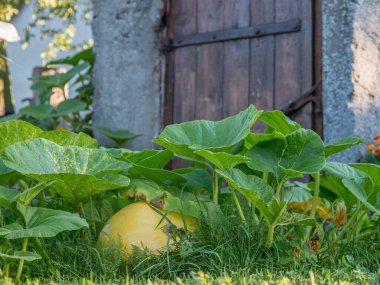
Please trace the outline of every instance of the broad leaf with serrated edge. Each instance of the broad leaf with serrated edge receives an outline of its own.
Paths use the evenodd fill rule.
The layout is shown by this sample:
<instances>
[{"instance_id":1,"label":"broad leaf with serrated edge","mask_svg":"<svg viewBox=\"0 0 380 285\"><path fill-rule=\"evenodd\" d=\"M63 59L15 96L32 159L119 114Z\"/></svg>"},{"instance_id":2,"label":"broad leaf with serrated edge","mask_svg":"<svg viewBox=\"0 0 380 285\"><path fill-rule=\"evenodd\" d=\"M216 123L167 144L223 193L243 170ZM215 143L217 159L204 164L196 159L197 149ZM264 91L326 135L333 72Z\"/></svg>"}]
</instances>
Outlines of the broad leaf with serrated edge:
<instances>
[{"instance_id":1,"label":"broad leaf with serrated edge","mask_svg":"<svg viewBox=\"0 0 380 285\"><path fill-rule=\"evenodd\" d=\"M239 191L251 201L264 216L268 224L272 224L276 217L271 212L267 204L269 202L274 199L273 194L273 189L263 180L256 176L251 175L247 175L241 171L237 169L229 169L225 170L216 170L216 172L224 178L228 183L232 187Z\"/></svg>"},{"instance_id":2,"label":"broad leaf with serrated edge","mask_svg":"<svg viewBox=\"0 0 380 285\"><path fill-rule=\"evenodd\" d=\"M263 122L275 130L283 134L284 135L286 135L292 132L301 128L299 124L295 122L290 120L289 118L285 116L283 112L276 110L272 111L266 111L262 113L259 117L259 120Z\"/></svg>"},{"instance_id":3,"label":"broad leaf with serrated edge","mask_svg":"<svg viewBox=\"0 0 380 285\"><path fill-rule=\"evenodd\" d=\"M249 160L249 158L239 155L235 155L223 152L213 152L206 150L198 150L194 152L194 153L205 158L205 159L209 161L213 164L219 169L223 169L232 168L239 164L250 161Z\"/></svg>"},{"instance_id":4,"label":"broad leaf with serrated edge","mask_svg":"<svg viewBox=\"0 0 380 285\"><path fill-rule=\"evenodd\" d=\"M280 162L280 166L281 166L283 170L286 169L304 174L309 174L319 172L324 166L326 162L324 152L324 144L319 135L310 130L300 129L289 134L285 137L286 147ZM293 175L287 175L292 177Z\"/></svg>"},{"instance_id":5,"label":"broad leaf with serrated edge","mask_svg":"<svg viewBox=\"0 0 380 285\"><path fill-rule=\"evenodd\" d=\"M62 146L77 146L89 148L95 148L99 147L97 141L88 135L84 133L76 133L64 130L57 130L53 131L48 131L44 132L37 137L42 138L43 138L56 143Z\"/></svg>"},{"instance_id":6,"label":"broad leaf with serrated edge","mask_svg":"<svg viewBox=\"0 0 380 285\"><path fill-rule=\"evenodd\" d=\"M25 224L25 228L18 224L10 224L0 229L0 235L7 239L13 239L37 237L53 237L64 231L78 230L84 227L88 227L87 222L78 216L80 215L58 210L25 206L18 204L17 209L23 217Z\"/></svg>"},{"instance_id":7,"label":"broad leaf with serrated edge","mask_svg":"<svg viewBox=\"0 0 380 285\"><path fill-rule=\"evenodd\" d=\"M34 139L36 140L18 143L8 147L3 153L2 158L5 164L9 167L29 177L41 182L55 181L51 188L67 199L72 203L79 203L90 196L109 190L127 186L130 180L127 177L118 173L124 171L130 167L129 163L121 161L111 157L105 149L98 149L84 148L76 146L61 146L52 142L42 139Z\"/></svg>"},{"instance_id":8,"label":"broad leaf with serrated edge","mask_svg":"<svg viewBox=\"0 0 380 285\"><path fill-rule=\"evenodd\" d=\"M40 128L36 127L29 123L19 120L14 121L9 121L0 123L0 155L5 148L15 143L24 141L29 139L33 139L37 137L43 132Z\"/></svg>"},{"instance_id":9,"label":"broad leaf with serrated edge","mask_svg":"<svg viewBox=\"0 0 380 285\"><path fill-rule=\"evenodd\" d=\"M364 140L357 138L344 138L338 140L332 144L325 146L324 150L326 158L327 158L336 154L344 151L354 146L362 144L364 141Z\"/></svg>"},{"instance_id":10,"label":"broad leaf with serrated edge","mask_svg":"<svg viewBox=\"0 0 380 285\"><path fill-rule=\"evenodd\" d=\"M261 113L261 111L256 110L252 104L250 107L236 115L232 116L220 121L197 120L168 126L163 130L159 138L153 141L156 143L172 151L181 157L191 160L200 161L202 162L204 159L194 153L195 150L206 149L215 152L228 152L248 135L253 124Z\"/></svg>"}]
</instances>

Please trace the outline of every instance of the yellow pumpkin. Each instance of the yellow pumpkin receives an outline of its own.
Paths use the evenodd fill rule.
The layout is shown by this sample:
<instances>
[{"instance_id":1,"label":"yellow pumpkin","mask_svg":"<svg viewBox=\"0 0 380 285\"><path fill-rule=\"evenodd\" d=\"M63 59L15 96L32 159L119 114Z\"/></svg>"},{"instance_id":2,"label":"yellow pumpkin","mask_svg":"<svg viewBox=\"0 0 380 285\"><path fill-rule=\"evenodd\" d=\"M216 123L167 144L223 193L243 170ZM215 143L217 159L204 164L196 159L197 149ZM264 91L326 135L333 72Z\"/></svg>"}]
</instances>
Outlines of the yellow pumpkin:
<instances>
[{"instance_id":1,"label":"yellow pumpkin","mask_svg":"<svg viewBox=\"0 0 380 285\"><path fill-rule=\"evenodd\" d=\"M150 249L150 251L165 250L168 238L167 229L168 221L164 220L159 224L162 218L162 216L151 208L146 202L136 202L125 207L111 217L102 230L99 236L98 242L101 247L109 247L116 244L122 248L120 249L128 255L131 251L133 246ZM182 215L175 213L170 213L166 216L179 230L184 229L184 225ZM196 219L191 217L185 217L186 226L190 231L194 229L196 224ZM165 211L160 212L165 213Z\"/></svg>"}]
</instances>

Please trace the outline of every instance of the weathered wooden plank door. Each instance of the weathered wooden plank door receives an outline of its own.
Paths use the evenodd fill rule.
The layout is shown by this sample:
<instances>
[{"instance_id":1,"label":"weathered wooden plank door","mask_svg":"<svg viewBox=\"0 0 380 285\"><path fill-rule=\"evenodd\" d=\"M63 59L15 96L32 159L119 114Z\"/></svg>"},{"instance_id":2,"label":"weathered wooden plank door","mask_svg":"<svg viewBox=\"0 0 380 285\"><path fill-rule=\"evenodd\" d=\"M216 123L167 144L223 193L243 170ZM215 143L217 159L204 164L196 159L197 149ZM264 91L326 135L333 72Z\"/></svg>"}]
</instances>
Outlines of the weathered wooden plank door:
<instances>
[{"instance_id":1,"label":"weathered wooden plank door","mask_svg":"<svg viewBox=\"0 0 380 285\"><path fill-rule=\"evenodd\" d=\"M166 44L167 56L167 64L164 121L165 124L181 122L196 119L206 119L217 120L238 112L252 104L263 110L282 109L307 128L313 128L321 133L320 86L320 46L320 28L319 1L313 0L171 0L168 5L167 38Z\"/></svg>"}]
</instances>

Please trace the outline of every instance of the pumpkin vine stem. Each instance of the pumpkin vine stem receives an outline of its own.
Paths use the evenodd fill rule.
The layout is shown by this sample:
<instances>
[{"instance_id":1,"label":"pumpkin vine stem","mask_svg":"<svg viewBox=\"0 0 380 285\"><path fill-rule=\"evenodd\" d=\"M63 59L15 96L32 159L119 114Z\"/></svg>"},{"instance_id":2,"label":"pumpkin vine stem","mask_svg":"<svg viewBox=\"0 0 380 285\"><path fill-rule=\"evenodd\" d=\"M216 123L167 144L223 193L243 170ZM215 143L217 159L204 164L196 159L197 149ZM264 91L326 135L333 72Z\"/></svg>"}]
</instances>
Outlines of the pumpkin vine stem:
<instances>
[{"instance_id":1,"label":"pumpkin vine stem","mask_svg":"<svg viewBox=\"0 0 380 285\"><path fill-rule=\"evenodd\" d=\"M217 171L213 171L213 202L216 204L218 204L218 195L219 191L218 182L218 176L216 172Z\"/></svg>"},{"instance_id":2,"label":"pumpkin vine stem","mask_svg":"<svg viewBox=\"0 0 380 285\"><path fill-rule=\"evenodd\" d=\"M246 226L246 220L244 214L240 205L240 203L235 192L234 188L231 187L231 193L236 206L240 217L244 225L245 224Z\"/></svg>"},{"instance_id":3,"label":"pumpkin vine stem","mask_svg":"<svg viewBox=\"0 0 380 285\"><path fill-rule=\"evenodd\" d=\"M24 259L20 259L19 264L15 281L16 284L19 284L21 277L22 272L24 264ZM22 252L25 252L27 250L28 242L28 238L24 238L23 244L22 247Z\"/></svg>"}]
</instances>

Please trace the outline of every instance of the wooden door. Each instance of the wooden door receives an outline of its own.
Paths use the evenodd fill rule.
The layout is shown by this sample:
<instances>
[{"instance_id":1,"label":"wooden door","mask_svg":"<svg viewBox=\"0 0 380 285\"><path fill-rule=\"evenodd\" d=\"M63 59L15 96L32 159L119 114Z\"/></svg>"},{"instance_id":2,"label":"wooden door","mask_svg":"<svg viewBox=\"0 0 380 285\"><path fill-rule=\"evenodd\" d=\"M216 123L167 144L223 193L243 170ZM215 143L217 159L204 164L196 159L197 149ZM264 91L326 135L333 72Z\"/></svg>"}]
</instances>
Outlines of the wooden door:
<instances>
[{"instance_id":1,"label":"wooden door","mask_svg":"<svg viewBox=\"0 0 380 285\"><path fill-rule=\"evenodd\" d=\"M204 119L217 120L239 112L250 104L254 104L259 109L269 110L274 109L282 109L307 128L313 128L321 133L320 86L321 67L320 60L320 2L311 0L171 0L168 5L167 36L166 46L167 60L164 124L176 123L196 119Z\"/></svg>"}]
</instances>

